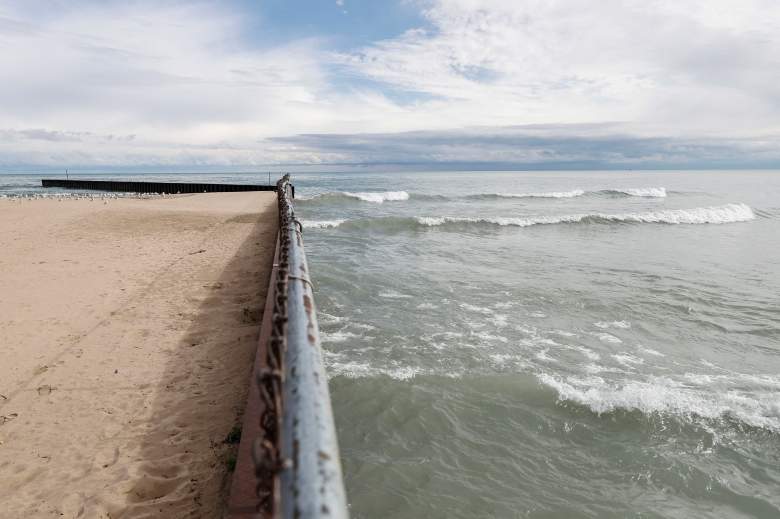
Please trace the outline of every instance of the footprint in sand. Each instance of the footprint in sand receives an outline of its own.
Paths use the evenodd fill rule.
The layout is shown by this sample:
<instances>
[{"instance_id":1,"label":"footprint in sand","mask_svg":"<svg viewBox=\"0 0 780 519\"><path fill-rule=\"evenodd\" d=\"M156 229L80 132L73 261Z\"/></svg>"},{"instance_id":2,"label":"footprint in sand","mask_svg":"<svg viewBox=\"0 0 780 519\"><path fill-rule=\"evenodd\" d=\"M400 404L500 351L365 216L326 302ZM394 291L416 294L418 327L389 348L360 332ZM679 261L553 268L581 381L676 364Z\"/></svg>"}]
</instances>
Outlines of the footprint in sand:
<instances>
[{"instance_id":1,"label":"footprint in sand","mask_svg":"<svg viewBox=\"0 0 780 519\"><path fill-rule=\"evenodd\" d=\"M4 425L4 424L13 420L18 417L18 413L11 413L7 415L0 415L0 425Z\"/></svg>"},{"instance_id":2,"label":"footprint in sand","mask_svg":"<svg viewBox=\"0 0 780 519\"><path fill-rule=\"evenodd\" d=\"M128 501L136 503L155 500L162 498L174 492L185 483L185 478L181 477L168 478L166 477L156 477L145 473L133 486L128 493Z\"/></svg>"},{"instance_id":3,"label":"footprint in sand","mask_svg":"<svg viewBox=\"0 0 780 519\"><path fill-rule=\"evenodd\" d=\"M52 394L51 393L55 388L54 388L49 385L43 385L37 388L37 390L38 394L43 396L44 395Z\"/></svg>"}]
</instances>

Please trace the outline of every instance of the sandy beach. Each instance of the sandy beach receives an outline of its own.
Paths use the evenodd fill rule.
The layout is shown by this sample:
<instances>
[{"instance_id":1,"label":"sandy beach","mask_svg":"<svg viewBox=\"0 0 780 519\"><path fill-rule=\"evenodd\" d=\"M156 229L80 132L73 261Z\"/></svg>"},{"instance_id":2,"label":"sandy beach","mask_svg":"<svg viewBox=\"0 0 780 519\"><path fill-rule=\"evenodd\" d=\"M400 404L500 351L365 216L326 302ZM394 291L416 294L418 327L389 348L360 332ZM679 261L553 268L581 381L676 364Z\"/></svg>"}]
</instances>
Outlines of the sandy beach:
<instances>
[{"instance_id":1,"label":"sandy beach","mask_svg":"<svg viewBox=\"0 0 780 519\"><path fill-rule=\"evenodd\" d=\"M218 517L222 509L234 447L225 442L243 410L273 253L277 222L275 193L215 193L150 199L0 201L0 500L3 518L74 517Z\"/></svg>"}]
</instances>

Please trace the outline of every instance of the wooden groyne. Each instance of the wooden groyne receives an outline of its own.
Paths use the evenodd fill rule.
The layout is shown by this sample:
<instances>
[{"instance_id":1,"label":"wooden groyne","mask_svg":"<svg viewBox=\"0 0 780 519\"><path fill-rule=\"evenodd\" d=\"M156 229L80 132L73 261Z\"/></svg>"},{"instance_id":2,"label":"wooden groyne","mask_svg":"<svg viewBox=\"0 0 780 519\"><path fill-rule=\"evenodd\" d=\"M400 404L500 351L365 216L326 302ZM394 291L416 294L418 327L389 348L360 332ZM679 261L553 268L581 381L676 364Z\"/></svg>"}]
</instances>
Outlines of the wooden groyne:
<instances>
[{"instance_id":1,"label":"wooden groyne","mask_svg":"<svg viewBox=\"0 0 780 519\"><path fill-rule=\"evenodd\" d=\"M42 179L42 188L59 188L79 190L91 190L115 192L174 194L185 193L222 192L267 191L276 191L276 185L236 184L188 183L154 182L130 181L94 180L46 179Z\"/></svg>"}]
</instances>

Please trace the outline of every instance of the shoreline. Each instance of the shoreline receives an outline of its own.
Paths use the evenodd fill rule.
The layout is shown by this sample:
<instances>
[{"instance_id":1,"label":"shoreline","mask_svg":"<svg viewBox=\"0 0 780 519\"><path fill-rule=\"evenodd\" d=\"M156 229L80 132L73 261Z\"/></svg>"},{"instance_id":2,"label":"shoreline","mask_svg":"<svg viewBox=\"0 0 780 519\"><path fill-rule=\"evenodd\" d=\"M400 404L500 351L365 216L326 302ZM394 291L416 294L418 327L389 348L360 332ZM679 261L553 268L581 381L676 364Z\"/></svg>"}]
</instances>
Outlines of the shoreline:
<instances>
[{"instance_id":1,"label":"shoreline","mask_svg":"<svg viewBox=\"0 0 780 519\"><path fill-rule=\"evenodd\" d=\"M273 255L277 223L275 194L254 192L187 195L140 199L79 199L64 204L52 199L0 203L0 357L0 469L0 499L10 517L145 516L217 515L222 511L234 447L224 442L243 410Z\"/></svg>"}]
</instances>

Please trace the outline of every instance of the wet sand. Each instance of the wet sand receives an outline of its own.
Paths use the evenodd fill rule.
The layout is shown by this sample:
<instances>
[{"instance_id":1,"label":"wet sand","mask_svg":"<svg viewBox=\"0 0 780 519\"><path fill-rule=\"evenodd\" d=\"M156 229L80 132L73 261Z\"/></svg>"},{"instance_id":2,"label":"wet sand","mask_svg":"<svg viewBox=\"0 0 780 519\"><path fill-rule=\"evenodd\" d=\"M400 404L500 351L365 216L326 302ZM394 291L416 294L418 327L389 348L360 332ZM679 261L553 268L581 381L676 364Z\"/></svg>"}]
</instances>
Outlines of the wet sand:
<instances>
[{"instance_id":1,"label":"wet sand","mask_svg":"<svg viewBox=\"0 0 780 519\"><path fill-rule=\"evenodd\" d=\"M235 446L225 443L243 408L273 254L277 222L275 193L215 193L150 199L0 201L0 500L3 518L74 517L220 517Z\"/></svg>"}]
</instances>

